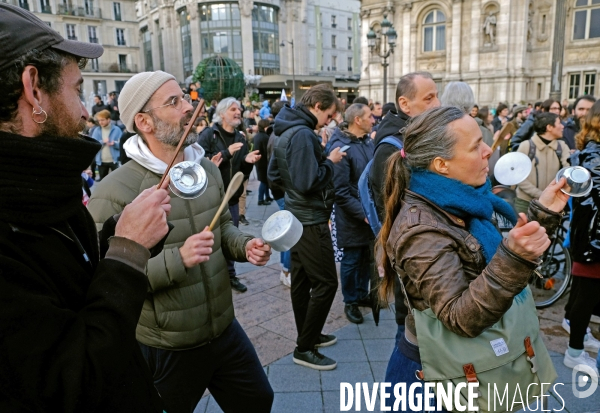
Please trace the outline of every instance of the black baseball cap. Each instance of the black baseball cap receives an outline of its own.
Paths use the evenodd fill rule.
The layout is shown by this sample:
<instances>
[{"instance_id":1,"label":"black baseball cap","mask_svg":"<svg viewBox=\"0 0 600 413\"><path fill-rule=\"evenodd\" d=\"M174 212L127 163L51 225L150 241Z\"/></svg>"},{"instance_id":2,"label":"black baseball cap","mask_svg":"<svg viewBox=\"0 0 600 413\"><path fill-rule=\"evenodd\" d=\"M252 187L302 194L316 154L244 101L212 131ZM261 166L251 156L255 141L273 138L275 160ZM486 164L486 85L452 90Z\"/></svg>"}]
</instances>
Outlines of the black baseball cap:
<instances>
[{"instance_id":1,"label":"black baseball cap","mask_svg":"<svg viewBox=\"0 0 600 413\"><path fill-rule=\"evenodd\" d=\"M101 56L104 50L101 45L67 40L32 13L19 7L0 2L0 70L7 68L16 59L34 49L41 51L50 47L83 58L97 58Z\"/></svg>"}]
</instances>

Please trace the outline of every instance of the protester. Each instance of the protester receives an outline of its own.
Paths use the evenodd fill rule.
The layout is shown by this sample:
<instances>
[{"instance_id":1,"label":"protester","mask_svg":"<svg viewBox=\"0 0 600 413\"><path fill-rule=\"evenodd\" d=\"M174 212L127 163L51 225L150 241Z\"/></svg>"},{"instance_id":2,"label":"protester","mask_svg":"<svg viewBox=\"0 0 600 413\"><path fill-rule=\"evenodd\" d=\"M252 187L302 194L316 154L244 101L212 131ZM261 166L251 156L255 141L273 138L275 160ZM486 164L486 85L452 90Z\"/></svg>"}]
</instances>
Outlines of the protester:
<instances>
[{"instance_id":1,"label":"protester","mask_svg":"<svg viewBox=\"0 0 600 413\"><path fill-rule=\"evenodd\" d=\"M339 101L330 87L324 83L309 88L295 108L284 106L275 119L274 132L279 138L268 171L269 179L285 189L285 207L303 224L303 232L299 241L291 250L291 267L292 279L291 298L298 335L297 346L292 357L295 363L318 370L332 370L338 365L335 361L321 354L317 348L334 344L338 340L335 336L321 334L336 292L338 283L328 222L331 214L334 200L333 165L341 160L344 155L336 148L327 157L314 131L330 122L337 110Z\"/></svg>"},{"instance_id":2,"label":"protester","mask_svg":"<svg viewBox=\"0 0 600 413\"><path fill-rule=\"evenodd\" d=\"M513 108L513 118L504 125L496 135L496 138L491 145L488 142L484 142L494 151L499 147L500 156L507 154L511 145L511 139L524 122L526 106L520 105Z\"/></svg>"},{"instance_id":3,"label":"protester","mask_svg":"<svg viewBox=\"0 0 600 413\"><path fill-rule=\"evenodd\" d=\"M600 341L594 338L587 328L594 310L600 303L600 215L597 211L600 207L600 178L598 166L600 162L600 102L595 102L587 114L579 118L579 122L581 129L576 138L578 152L571 158L574 166L580 166L586 168L592 176L593 188L587 196L573 198L572 215L570 230L570 240L573 262L571 273L573 277L568 308L566 308L565 319L562 326L568 325L570 334L569 343L563 362L569 369L581 364L595 369L597 375L600 368L600 355L595 362L586 351L600 352Z\"/></svg>"},{"instance_id":4,"label":"protester","mask_svg":"<svg viewBox=\"0 0 600 413\"><path fill-rule=\"evenodd\" d=\"M0 87L0 346L0 412L163 412L163 407L135 337L135 328L147 293L148 284L144 270L151 255L160 251L160 247L153 248L168 232L166 217L170 210L168 193L165 189L149 188L125 207L117 221L111 218L98 237L93 221L82 203L82 171L86 169L100 148L98 142L80 134L89 115L79 98L83 81L81 71L87 59L97 59L103 54L103 46L67 40L27 10L0 2L0 31L3 36L3 51L0 55L1 82Z\"/></svg>"},{"instance_id":5,"label":"protester","mask_svg":"<svg viewBox=\"0 0 600 413\"><path fill-rule=\"evenodd\" d=\"M269 138L268 129L270 133L270 122L265 119L261 119L258 123L258 132L255 136L254 141L254 149L259 150L260 158L256 164L257 177L260 183L258 193L258 205L270 205L272 200L269 195L269 189L267 175L268 161L267 146Z\"/></svg>"},{"instance_id":6,"label":"protester","mask_svg":"<svg viewBox=\"0 0 600 413\"><path fill-rule=\"evenodd\" d=\"M383 112L382 114L383 109L381 103L379 102L374 102L373 107L372 114L374 121L375 125L380 123L383 117Z\"/></svg>"},{"instance_id":7,"label":"protester","mask_svg":"<svg viewBox=\"0 0 600 413\"><path fill-rule=\"evenodd\" d=\"M476 119L479 111L479 107L476 103L472 108L470 112L470 116Z\"/></svg>"},{"instance_id":8,"label":"protester","mask_svg":"<svg viewBox=\"0 0 600 413\"><path fill-rule=\"evenodd\" d=\"M111 111L110 106L106 105L103 101L100 95L95 95L94 98L94 104L92 108L92 116L95 117L97 113L104 110Z\"/></svg>"},{"instance_id":9,"label":"protester","mask_svg":"<svg viewBox=\"0 0 600 413\"><path fill-rule=\"evenodd\" d=\"M117 92L113 91L114 92L110 92L108 105L110 109L111 114L111 118L112 122L121 128L122 126L123 128L123 124L120 120L120 112L118 107Z\"/></svg>"},{"instance_id":10,"label":"protester","mask_svg":"<svg viewBox=\"0 0 600 413\"><path fill-rule=\"evenodd\" d=\"M450 81L446 86L440 100L441 106L452 106L457 107L467 114L470 114L475 104L475 100L473 92L470 86L466 82Z\"/></svg>"},{"instance_id":11,"label":"protester","mask_svg":"<svg viewBox=\"0 0 600 413\"><path fill-rule=\"evenodd\" d=\"M170 413L192 413L207 387L223 411L251 410L269 413L273 399L273 393L253 346L235 317L225 257L262 266L269 260L270 247L260 239L242 233L232 224L229 210L223 210L213 231L207 229L224 196L225 187L218 169L205 155L203 148L196 143L197 135L191 131L176 158L176 163L187 161L199 164L207 174L207 188L200 198L186 200L173 195L170 219L176 228L167 239L162 253L149 261L146 270L148 289L146 302L139 321L136 335L154 378L154 382ZM127 81L119 97L122 118L128 130L138 134L128 140L125 149L131 161L101 182L92 196L88 207L97 223L120 212L142 189L158 184L174 154L186 125L191 120L193 108L181 92L174 76L161 71L139 73Z\"/></svg>"},{"instance_id":12,"label":"protester","mask_svg":"<svg viewBox=\"0 0 600 413\"><path fill-rule=\"evenodd\" d=\"M509 109L508 108L505 104L501 103L497 107L496 111L496 115L493 120L492 124L494 128L494 133L498 132L502 127L508 120Z\"/></svg>"},{"instance_id":13,"label":"protester","mask_svg":"<svg viewBox=\"0 0 600 413\"><path fill-rule=\"evenodd\" d=\"M207 111L207 117L209 125L213 122L213 118L216 108L218 102L216 101L218 100L212 100L210 106Z\"/></svg>"},{"instance_id":14,"label":"protester","mask_svg":"<svg viewBox=\"0 0 600 413\"><path fill-rule=\"evenodd\" d=\"M261 158L258 151L249 152L249 145L243 135L235 129L241 124L241 113L238 101L232 97L220 101L216 108L212 127L204 129L197 140L209 159L220 160L219 168L226 191L232 177L238 172L242 172L246 177L252 171L253 165ZM240 221L239 200L244 190L244 186L240 186L229 201L229 208L234 225L238 226ZM239 292L246 292L247 288L237 277L233 260L227 258L231 287Z\"/></svg>"},{"instance_id":15,"label":"protester","mask_svg":"<svg viewBox=\"0 0 600 413\"><path fill-rule=\"evenodd\" d=\"M109 173L117 169L118 165L120 151L119 150L119 145L122 132L120 128L111 122L110 113L107 109L96 113L96 119L100 127L94 130L92 136L95 139L103 146L96 156L95 161L98 166L100 180L104 179Z\"/></svg>"},{"instance_id":16,"label":"protester","mask_svg":"<svg viewBox=\"0 0 600 413\"><path fill-rule=\"evenodd\" d=\"M260 118L264 120L268 118L271 114L271 112L268 100L265 100L262 105L262 107L259 112L259 114Z\"/></svg>"},{"instance_id":17,"label":"protester","mask_svg":"<svg viewBox=\"0 0 600 413\"><path fill-rule=\"evenodd\" d=\"M531 139L534 133L534 129L533 127L535 119L535 114L542 112L560 114L561 105L559 101L552 99L548 99L544 101L535 103L535 109L527 118L511 139L510 147L513 152L516 152L521 142Z\"/></svg>"},{"instance_id":18,"label":"protester","mask_svg":"<svg viewBox=\"0 0 600 413\"><path fill-rule=\"evenodd\" d=\"M564 128L557 114L543 112L535 115L534 129L535 133L531 139L520 144L517 152L524 153L530 157L532 165L531 171L527 178L517 186L515 204L516 211L526 213L532 199L539 198L544 190L554 179L557 173L561 168L569 166L568 160L570 155L569 147L561 140Z\"/></svg>"},{"instance_id":19,"label":"protester","mask_svg":"<svg viewBox=\"0 0 600 413\"><path fill-rule=\"evenodd\" d=\"M363 323L363 317L359 309L359 305L370 305L369 296L369 283L374 262L373 257L373 245L374 237L360 202L358 192L358 181L368 162L373 158L374 146L369 134L374 124L374 119L368 106L361 104L353 104L346 110L345 121L334 133L330 143L330 150L347 146L346 155L340 162L334 164L335 207L335 219L337 234L337 248L343 248L343 255L340 267L340 277L344 302L344 311L347 318L350 322L358 324Z\"/></svg>"},{"instance_id":20,"label":"protester","mask_svg":"<svg viewBox=\"0 0 600 413\"><path fill-rule=\"evenodd\" d=\"M570 149L575 150L576 148L575 135L581 131L581 123L588 113L590 109L597 99L590 95L584 95L577 98L574 104L574 115L565 123L564 136L564 141L566 142Z\"/></svg>"},{"instance_id":21,"label":"protester","mask_svg":"<svg viewBox=\"0 0 600 413\"><path fill-rule=\"evenodd\" d=\"M558 190L566 181L551 184L538 200L533 201L527 217L522 213L519 222L504 241L492 222L492 215L494 211L516 222L511 206L492 194L487 178L487 165L491 150L483 142L477 123L462 111L452 106L432 109L413 119L404 132L404 151L391 156L385 189L386 213L379 241L386 250L382 263L386 271L380 294L387 299L396 278L400 277L412 308L422 312L429 307L439 322L452 333L465 337L475 337L499 321L511 306L520 306L519 311L535 312L535 308L525 308L525 300L513 300L516 296L528 294L528 281L538 264L537 260L551 243L547 235L560 223L560 214L569 197ZM413 314L408 314L406 329L393 351L387 369L385 382L410 385L420 381L415 372L422 370L420 350L421 340L417 334Z\"/></svg>"}]
</instances>

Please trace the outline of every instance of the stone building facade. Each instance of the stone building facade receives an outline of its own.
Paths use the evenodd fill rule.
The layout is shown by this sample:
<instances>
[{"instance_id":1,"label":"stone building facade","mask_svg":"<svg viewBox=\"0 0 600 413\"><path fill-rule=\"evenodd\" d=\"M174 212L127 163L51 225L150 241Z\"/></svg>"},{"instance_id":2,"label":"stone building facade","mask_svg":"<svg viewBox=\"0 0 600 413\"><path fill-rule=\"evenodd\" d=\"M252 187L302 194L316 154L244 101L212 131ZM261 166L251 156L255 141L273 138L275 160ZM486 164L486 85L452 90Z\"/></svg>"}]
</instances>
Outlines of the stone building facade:
<instances>
[{"instance_id":1,"label":"stone building facade","mask_svg":"<svg viewBox=\"0 0 600 413\"><path fill-rule=\"evenodd\" d=\"M551 85L552 48L554 39L555 13L556 1L549 0L361 0L361 35L363 64L360 85L361 93L375 99L382 99L382 68L380 60L370 55L366 35L371 28L378 32L385 13L398 34L397 46L389 61L388 100L393 100L398 79L405 73L423 69L432 73L441 90L446 83L453 80L469 82L479 104L495 105L499 102L520 103L548 99ZM584 94L598 95L600 59L600 0L567 0L567 11L565 16L563 76L553 80L562 84L562 99L574 100L578 96Z\"/></svg>"},{"instance_id":2,"label":"stone building facade","mask_svg":"<svg viewBox=\"0 0 600 413\"><path fill-rule=\"evenodd\" d=\"M312 84L325 81L331 83L343 95L347 91L356 89L361 66L360 57L360 4L358 0L337 1L333 0L235 0L137 0L136 7L140 45L142 50L140 65L144 70L162 69L173 74L182 82L189 79L197 65L202 59L218 54L235 60L247 75L262 75L257 90L269 98L279 97L283 88L290 94L295 76L297 97Z\"/></svg>"}]
</instances>

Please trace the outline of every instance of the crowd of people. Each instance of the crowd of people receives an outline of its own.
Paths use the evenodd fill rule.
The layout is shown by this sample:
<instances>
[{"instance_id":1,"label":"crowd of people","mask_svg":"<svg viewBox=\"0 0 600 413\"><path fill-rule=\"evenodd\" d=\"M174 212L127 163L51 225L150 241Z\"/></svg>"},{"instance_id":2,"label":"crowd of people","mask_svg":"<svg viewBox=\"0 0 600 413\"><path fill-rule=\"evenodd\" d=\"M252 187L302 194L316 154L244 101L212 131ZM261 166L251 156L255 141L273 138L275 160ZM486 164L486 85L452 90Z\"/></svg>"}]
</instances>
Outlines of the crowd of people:
<instances>
[{"instance_id":1,"label":"crowd of people","mask_svg":"<svg viewBox=\"0 0 600 413\"><path fill-rule=\"evenodd\" d=\"M563 363L570 368L583 364L598 372L599 361L588 355L600 348L587 324L600 309L600 172L600 104L591 96L581 96L571 104L551 99L526 105L500 103L496 108L478 107L468 83L449 82L441 96L430 72L407 73L398 80L394 102L375 102L361 96L348 103L327 84L312 86L294 105L281 101L255 104L231 97L209 102L178 153L175 149L198 104L199 89L183 90L173 75L161 71L136 73L106 104L98 95L90 114L79 98L84 64L103 55L102 46L66 40L28 11L0 2L0 27L16 49L0 57L4 80L0 86L0 304L0 411L127 412L192 412L207 388L224 412L271 412L274 394L254 348L235 315L231 290L248 291L236 276L235 261L266 265L272 253L269 244L238 229L246 220L247 180L255 167L259 183L257 207L275 202L298 218L304 230L298 244L281 254L281 283L289 287L297 334L293 362L317 370L334 370L338 363L318 350L337 343L336 336L322 332L338 287L337 259L345 314L350 323L363 323L360 306L373 306L372 292L378 290L380 303L394 302L397 326L396 344L387 367L386 382L409 384L428 379L427 365L454 363L442 353L426 316L453 338L476 340L489 330L536 313L528 284L566 208L570 214L570 246L574 260L573 281L563 323L570 336ZM509 152L524 152L532 162L531 174L517 186L514 206L492 194L493 162ZM172 158L198 163L207 175L207 188L201 197L187 201L168 192L168 181L158 186ZM502 333L516 336L543 366L538 374L551 378L554 372L535 322ZM587 196L570 199L562 190L566 179L554 180L559 168L580 165L592 174L593 189ZM237 171L245 175L244 184L233 194L212 230L208 227ZM505 239L495 227L494 213L515 225ZM17 40L24 29L33 35L28 43Z\"/></svg>"}]
</instances>

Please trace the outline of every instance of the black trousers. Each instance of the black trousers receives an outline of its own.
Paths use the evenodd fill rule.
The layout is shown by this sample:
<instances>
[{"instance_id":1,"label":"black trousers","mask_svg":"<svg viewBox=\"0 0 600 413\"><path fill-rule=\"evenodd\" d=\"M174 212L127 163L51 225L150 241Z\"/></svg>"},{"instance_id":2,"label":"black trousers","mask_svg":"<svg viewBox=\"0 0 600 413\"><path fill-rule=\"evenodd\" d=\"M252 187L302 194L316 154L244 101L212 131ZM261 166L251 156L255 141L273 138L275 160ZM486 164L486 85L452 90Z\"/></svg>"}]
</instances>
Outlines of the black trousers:
<instances>
[{"instance_id":1,"label":"black trousers","mask_svg":"<svg viewBox=\"0 0 600 413\"><path fill-rule=\"evenodd\" d=\"M314 348L321 333L337 290L338 282L334 258L333 248L330 231L327 223L304 226L302 236L299 241L291 250L291 298L298 335L297 344L300 351L306 351Z\"/></svg>"},{"instance_id":2,"label":"black trousers","mask_svg":"<svg viewBox=\"0 0 600 413\"><path fill-rule=\"evenodd\" d=\"M163 400L167 413L192 413L207 388L225 413L236 412L269 413L275 396L253 346L239 323L234 319L230 326L216 339L205 345L194 349L177 351L159 349L139 344L154 378L155 385Z\"/></svg>"},{"instance_id":3,"label":"black trousers","mask_svg":"<svg viewBox=\"0 0 600 413\"><path fill-rule=\"evenodd\" d=\"M573 276L569 301L565 317L570 320L570 332L569 346L574 349L584 349L584 340L585 334L595 307L600 304L600 279L596 278L590 278L577 276Z\"/></svg>"},{"instance_id":4,"label":"black trousers","mask_svg":"<svg viewBox=\"0 0 600 413\"><path fill-rule=\"evenodd\" d=\"M111 172L118 168L118 164L116 163L108 163L102 162L98 167L100 179L101 180Z\"/></svg>"}]
</instances>

